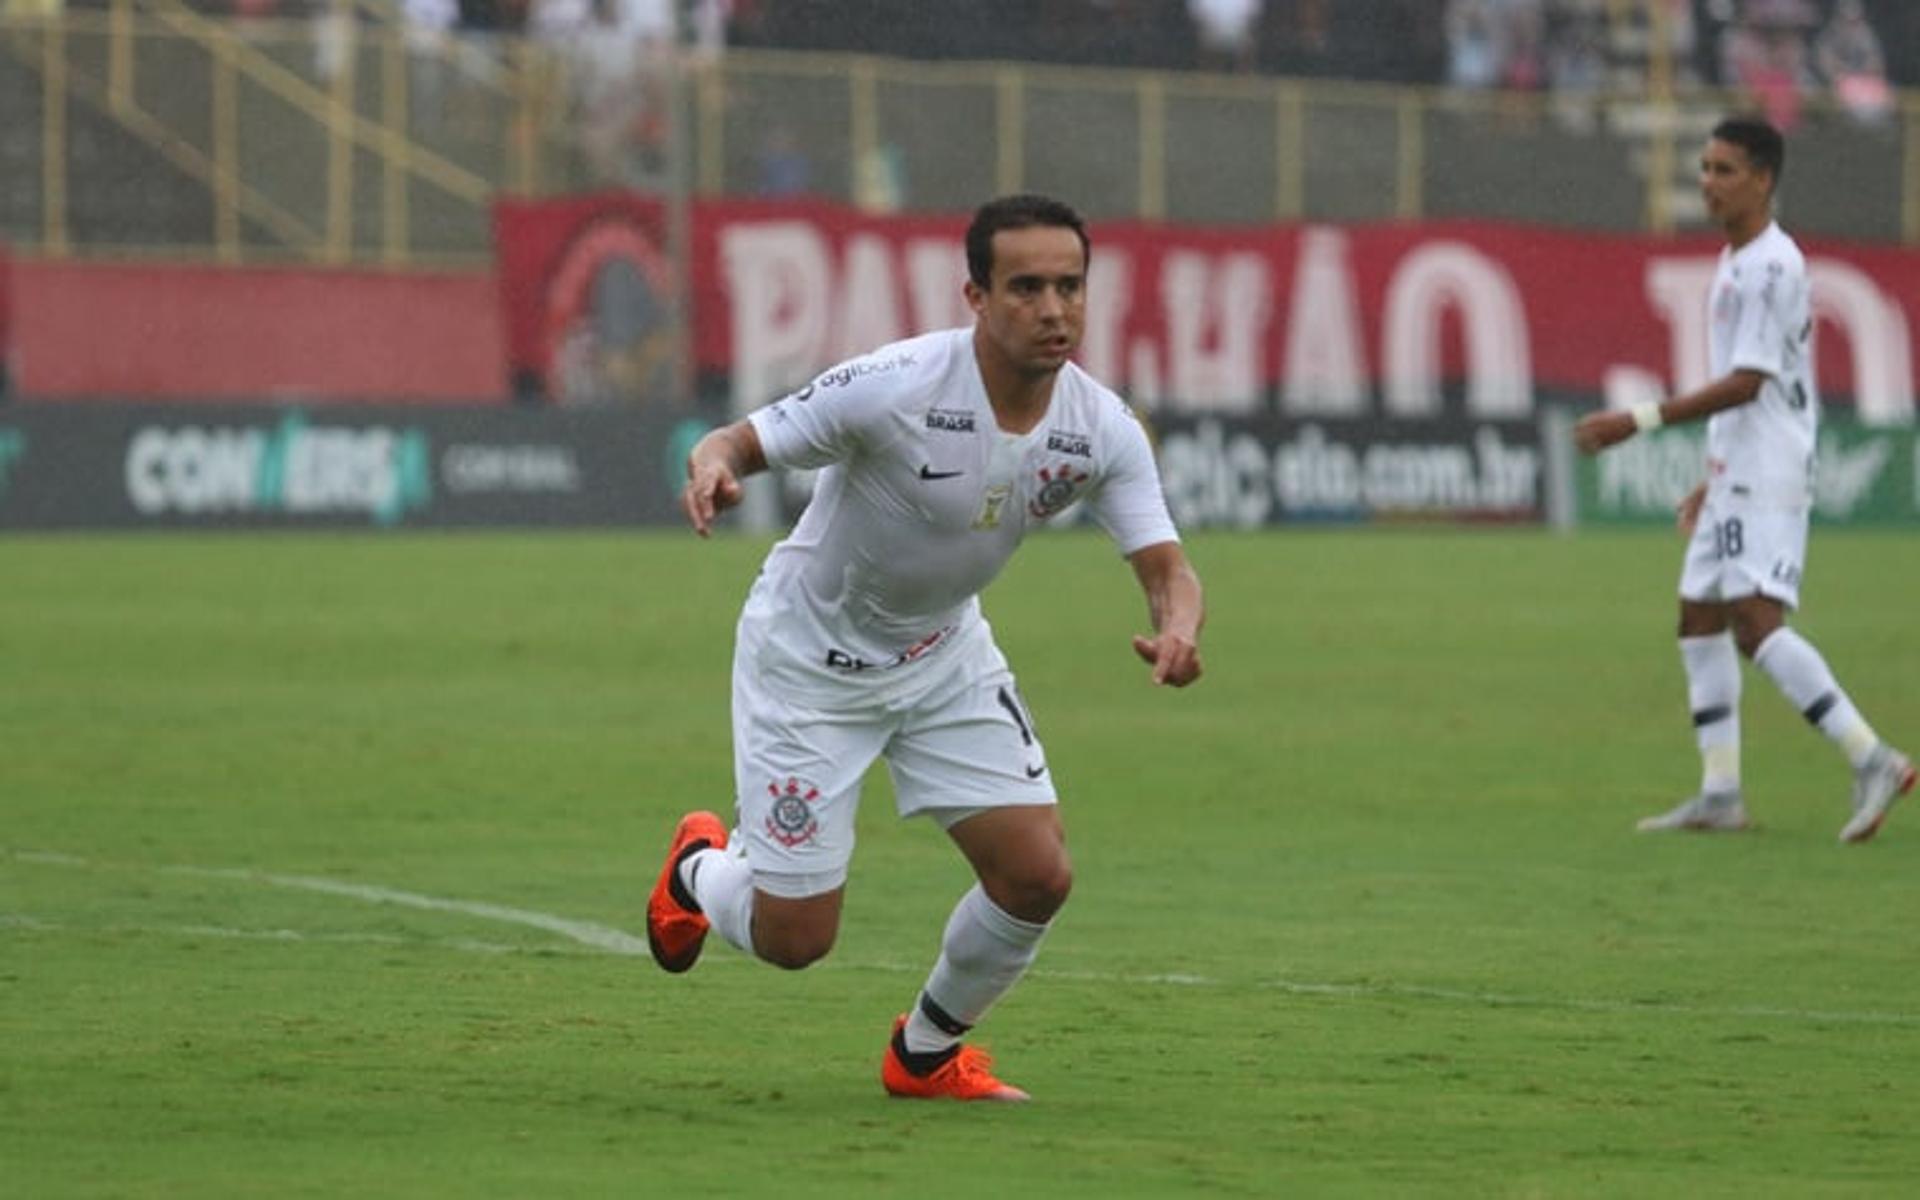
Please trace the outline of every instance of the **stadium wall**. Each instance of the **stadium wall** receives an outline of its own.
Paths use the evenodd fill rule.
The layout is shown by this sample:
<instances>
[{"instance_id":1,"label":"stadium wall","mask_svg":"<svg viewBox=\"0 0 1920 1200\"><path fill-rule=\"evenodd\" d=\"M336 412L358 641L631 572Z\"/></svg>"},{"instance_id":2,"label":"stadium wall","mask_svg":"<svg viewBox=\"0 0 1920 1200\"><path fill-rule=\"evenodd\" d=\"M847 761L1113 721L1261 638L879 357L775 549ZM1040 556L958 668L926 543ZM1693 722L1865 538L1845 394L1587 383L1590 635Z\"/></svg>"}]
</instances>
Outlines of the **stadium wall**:
<instances>
[{"instance_id":1,"label":"stadium wall","mask_svg":"<svg viewBox=\"0 0 1920 1200\"><path fill-rule=\"evenodd\" d=\"M835 362L896 337L965 321L959 217L879 216L824 202L703 202L692 212L689 294L675 285L659 210L627 194L499 204L497 271L404 273L21 260L12 268L15 394L26 400L125 399L506 404L514 394L561 404L645 403L724 415L747 411ZM1542 393L1577 392L1625 402L1704 380L1704 299L1718 247L1712 240L1608 236L1488 222L1200 228L1116 222L1097 227L1085 365L1150 411L1190 415L1413 419L1450 413L1497 420L1529 416ZM1912 421L1916 383L1910 314L1920 309L1920 250L1815 241L1808 246L1815 286L1824 400L1876 424ZM636 371L596 369L596 356L658 361L673 316L689 311L700 403L678 386L617 390Z\"/></svg>"},{"instance_id":2,"label":"stadium wall","mask_svg":"<svg viewBox=\"0 0 1920 1200\"><path fill-rule=\"evenodd\" d=\"M672 520L684 449L706 429L809 379L833 362L896 337L965 321L960 217L889 217L816 202L712 202L697 207L688 243L693 289L682 296L668 263L662 213L631 195L501 204L498 272L414 275L16 261L12 319L21 402L0 410L0 526L20 528L640 524ZM1570 454L1568 412L1666 394L1704 381L1704 303L1718 248L1711 242L1612 237L1476 222L1198 229L1113 222L1097 228L1085 364L1142 408L1158 438L1170 501L1184 525L1246 528L1302 521L1663 521L1698 471L1698 430L1663 431L1594 462ZM1820 449L1819 520L1909 525L1919 521L1910 314L1920 296L1920 254L1895 248L1812 244L1826 418ZM618 377L592 361L611 349L659 364L657 341L684 310L692 313L691 357L704 391L571 392L577 383ZM758 483L747 515L767 528L805 503L808 479ZM538 408L509 405L509 376L547 403Z\"/></svg>"},{"instance_id":3,"label":"stadium wall","mask_svg":"<svg viewBox=\"0 0 1920 1200\"><path fill-rule=\"evenodd\" d=\"M500 402L505 395L498 284L493 272L404 272L80 261L20 257L13 262L13 337L16 392L26 400L56 402L100 398L250 402L335 401L463 404Z\"/></svg>"}]
</instances>

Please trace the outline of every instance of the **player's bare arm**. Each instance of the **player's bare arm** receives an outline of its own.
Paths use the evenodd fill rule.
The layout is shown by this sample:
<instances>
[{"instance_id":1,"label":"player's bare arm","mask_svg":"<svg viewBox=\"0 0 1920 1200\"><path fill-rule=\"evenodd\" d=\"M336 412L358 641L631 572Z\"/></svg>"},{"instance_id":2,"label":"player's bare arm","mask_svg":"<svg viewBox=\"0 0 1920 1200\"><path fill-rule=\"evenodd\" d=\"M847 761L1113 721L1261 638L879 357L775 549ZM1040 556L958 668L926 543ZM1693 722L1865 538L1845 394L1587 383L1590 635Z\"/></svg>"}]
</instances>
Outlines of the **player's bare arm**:
<instances>
[{"instance_id":1,"label":"player's bare arm","mask_svg":"<svg viewBox=\"0 0 1920 1200\"><path fill-rule=\"evenodd\" d=\"M1205 616L1201 584L1178 542L1168 541L1144 547L1131 555L1129 560L1147 598L1154 637L1135 636L1132 643L1137 654L1153 668L1152 679L1156 685L1186 686L1200 678L1203 668L1197 644Z\"/></svg>"},{"instance_id":2,"label":"player's bare arm","mask_svg":"<svg viewBox=\"0 0 1920 1200\"><path fill-rule=\"evenodd\" d=\"M1699 389L1656 404L1650 402L1625 410L1609 410L1586 415L1575 425L1574 438L1579 449L1591 455L1627 440L1637 433L1665 425L1691 422L1750 402L1757 397L1767 377L1762 371L1737 369Z\"/></svg>"},{"instance_id":3,"label":"player's bare arm","mask_svg":"<svg viewBox=\"0 0 1920 1200\"><path fill-rule=\"evenodd\" d=\"M702 537L709 536L714 521L719 513L738 504L743 496L742 479L767 468L767 461L757 433L749 421L742 420L712 431L696 443L688 458L688 480L682 495L682 507L694 531Z\"/></svg>"}]
</instances>

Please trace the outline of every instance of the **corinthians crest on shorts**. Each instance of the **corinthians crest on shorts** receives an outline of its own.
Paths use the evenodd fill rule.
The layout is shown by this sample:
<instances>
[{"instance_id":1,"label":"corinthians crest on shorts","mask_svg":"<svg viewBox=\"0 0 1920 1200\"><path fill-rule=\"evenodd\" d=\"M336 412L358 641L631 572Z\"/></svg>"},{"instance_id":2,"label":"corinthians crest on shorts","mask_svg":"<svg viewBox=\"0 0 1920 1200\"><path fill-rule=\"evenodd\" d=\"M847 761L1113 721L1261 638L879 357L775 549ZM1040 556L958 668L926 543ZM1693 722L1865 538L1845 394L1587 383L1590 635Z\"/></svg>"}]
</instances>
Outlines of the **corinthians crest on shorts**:
<instances>
[{"instance_id":1,"label":"corinthians crest on shorts","mask_svg":"<svg viewBox=\"0 0 1920 1200\"><path fill-rule=\"evenodd\" d=\"M818 819L812 806L822 797L818 787L809 781L795 776L789 776L784 780L771 780L766 787L774 801L765 822L766 833L782 845L792 847L811 840L818 831Z\"/></svg>"}]
</instances>

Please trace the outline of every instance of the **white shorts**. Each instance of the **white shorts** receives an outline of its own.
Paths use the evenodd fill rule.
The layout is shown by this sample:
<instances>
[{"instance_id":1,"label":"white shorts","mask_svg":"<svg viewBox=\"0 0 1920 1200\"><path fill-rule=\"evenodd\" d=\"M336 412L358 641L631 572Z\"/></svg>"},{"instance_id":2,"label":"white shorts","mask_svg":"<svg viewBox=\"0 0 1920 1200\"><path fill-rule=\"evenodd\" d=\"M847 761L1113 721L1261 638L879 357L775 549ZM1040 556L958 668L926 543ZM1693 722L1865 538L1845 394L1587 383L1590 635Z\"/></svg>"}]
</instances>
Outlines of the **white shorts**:
<instances>
[{"instance_id":1,"label":"white shorts","mask_svg":"<svg viewBox=\"0 0 1920 1200\"><path fill-rule=\"evenodd\" d=\"M733 727L738 826L736 836L754 873L755 887L774 895L798 898L829 892L845 883L855 841L855 819L863 777L877 757L886 757L900 817L929 813L946 826L983 808L1056 803L1043 746L1003 657L983 623L927 666L939 673L910 695L874 695L851 680L841 699L797 698L762 670L754 646L736 647L733 683Z\"/></svg>"},{"instance_id":2,"label":"white shorts","mask_svg":"<svg viewBox=\"0 0 1920 1200\"><path fill-rule=\"evenodd\" d=\"M1709 495L1685 555L1679 588L1681 599L1699 602L1727 602L1758 594L1778 600L1791 609L1797 608L1808 537L1808 511L1803 507L1761 506L1729 492Z\"/></svg>"}]
</instances>

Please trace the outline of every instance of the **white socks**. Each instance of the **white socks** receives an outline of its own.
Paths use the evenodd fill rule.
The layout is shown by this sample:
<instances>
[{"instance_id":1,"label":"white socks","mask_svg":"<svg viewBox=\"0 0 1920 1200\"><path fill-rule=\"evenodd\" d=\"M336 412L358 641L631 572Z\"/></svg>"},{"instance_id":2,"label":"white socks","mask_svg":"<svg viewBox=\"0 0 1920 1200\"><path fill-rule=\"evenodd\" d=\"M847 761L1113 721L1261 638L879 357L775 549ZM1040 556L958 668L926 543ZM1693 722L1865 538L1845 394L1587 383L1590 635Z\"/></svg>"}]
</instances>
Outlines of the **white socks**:
<instances>
[{"instance_id":1,"label":"white socks","mask_svg":"<svg viewBox=\"0 0 1920 1200\"><path fill-rule=\"evenodd\" d=\"M1738 656L1730 632L1700 637L1682 637L1678 642L1688 681L1689 702L1703 764L1702 793L1713 794L1735 791L1740 787L1740 742L1739 709L1741 680ZM1839 685L1818 650L1791 628L1781 625L1757 647L1753 660L1804 717L1843 750L1853 768L1861 768L1879 740Z\"/></svg>"},{"instance_id":2,"label":"white socks","mask_svg":"<svg viewBox=\"0 0 1920 1200\"><path fill-rule=\"evenodd\" d=\"M1016 983L1030 965L1049 926L1017 919L997 906L977 883L956 905L944 932L941 954L909 1016L903 1035L907 1050L914 1053L934 1053L951 1047Z\"/></svg>"},{"instance_id":3,"label":"white socks","mask_svg":"<svg viewBox=\"0 0 1920 1200\"><path fill-rule=\"evenodd\" d=\"M1688 682L1688 699L1703 764L1701 793L1711 795L1738 791L1740 784L1740 739L1739 706L1742 680L1739 659L1732 634L1724 632L1709 636L1679 638L1679 646Z\"/></svg>"},{"instance_id":4,"label":"white socks","mask_svg":"<svg viewBox=\"0 0 1920 1200\"><path fill-rule=\"evenodd\" d=\"M997 906L977 883L957 902L944 931L941 953L912 1011L902 1037L912 1053L936 1053L952 1047L1019 980L1033 960L1049 926L1017 919ZM679 866L680 879L722 939L753 956L752 923L754 888L752 872L744 857L710 848L689 855Z\"/></svg>"},{"instance_id":5,"label":"white socks","mask_svg":"<svg viewBox=\"0 0 1920 1200\"><path fill-rule=\"evenodd\" d=\"M751 931L754 890L752 871L744 858L718 849L708 848L688 856L679 866L681 882L693 896L715 931L730 944L750 955L754 954Z\"/></svg>"},{"instance_id":6,"label":"white socks","mask_svg":"<svg viewBox=\"0 0 1920 1200\"><path fill-rule=\"evenodd\" d=\"M1857 769L1865 763L1879 739L1838 684L1818 650L1788 626L1775 630L1757 649L1752 660L1771 677L1790 702L1803 716L1843 750L1852 766Z\"/></svg>"}]
</instances>

